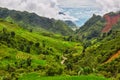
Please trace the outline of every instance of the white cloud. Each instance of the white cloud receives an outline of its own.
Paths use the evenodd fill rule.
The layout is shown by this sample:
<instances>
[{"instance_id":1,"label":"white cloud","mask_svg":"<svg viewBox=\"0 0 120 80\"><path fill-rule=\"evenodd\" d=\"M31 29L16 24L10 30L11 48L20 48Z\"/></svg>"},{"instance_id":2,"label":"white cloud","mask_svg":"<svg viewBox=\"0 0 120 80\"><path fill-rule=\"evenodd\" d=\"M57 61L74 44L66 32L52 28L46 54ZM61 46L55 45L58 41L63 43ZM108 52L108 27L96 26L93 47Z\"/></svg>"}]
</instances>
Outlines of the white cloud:
<instances>
[{"instance_id":1,"label":"white cloud","mask_svg":"<svg viewBox=\"0 0 120 80\"><path fill-rule=\"evenodd\" d=\"M58 4L57 0L0 0L0 6L2 7L6 7L10 9L20 10L21 11L25 11L34 12L41 16L52 18L59 19L68 19L66 18L71 19L72 19L74 18L68 15L61 15L57 14L61 11L60 10L57 6Z\"/></svg>"},{"instance_id":2,"label":"white cloud","mask_svg":"<svg viewBox=\"0 0 120 80\"><path fill-rule=\"evenodd\" d=\"M25 11L34 12L41 16L50 17L48 18L62 19L66 20L68 19L72 20L76 20L78 19L75 19L79 17L73 18L75 17L70 16L71 14L66 13L66 15L61 15L57 14L62 10L57 6L60 5L58 6L68 7L77 8L84 7L88 8L95 7L95 9L99 8L97 9L102 10L97 13L100 14L105 14L107 12L115 11L119 11L120 9L120 0L0 0L0 7L6 7L10 9L20 10L21 11ZM87 12L90 14L93 14L89 12L91 11L89 11ZM82 14L80 15L85 15L83 14ZM83 13L82 11L81 13ZM74 15L74 12L73 13Z\"/></svg>"},{"instance_id":3,"label":"white cloud","mask_svg":"<svg viewBox=\"0 0 120 80\"><path fill-rule=\"evenodd\" d=\"M101 7L101 11L102 9L103 14L108 12L115 11L119 11L120 9L120 0L96 0L96 4L97 4L100 9Z\"/></svg>"},{"instance_id":4,"label":"white cloud","mask_svg":"<svg viewBox=\"0 0 120 80\"><path fill-rule=\"evenodd\" d=\"M66 10L66 12L70 12L71 14L69 15L72 15L80 20L76 21L76 24L80 25L80 26L84 24L86 20L90 18L93 14L97 14L103 16L103 15L112 11L114 12L119 11L120 11L120 0L58 0L58 1L60 5L61 6L67 8L65 7L70 8L71 8L70 10ZM78 8L77 10L75 9L71 9L74 8Z\"/></svg>"},{"instance_id":5,"label":"white cloud","mask_svg":"<svg viewBox=\"0 0 120 80\"><path fill-rule=\"evenodd\" d=\"M77 8L87 6L97 6L95 4L95 0L58 0L58 2L62 5L60 6L68 7L72 7Z\"/></svg>"},{"instance_id":6,"label":"white cloud","mask_svg":"<svg viewBox=\"0 0 120 80\"><path fill-rule=\"evenodd\" d=\"M73 7L71 8L75 7L73 8L87 7L95 7L99 9L101 9L102 13L101 11L102 14L113 11L119 11L120 9L120 0L58 0L58 2L62 5L60 6L69 7Z\"/></svg>"},{"instance_id":7,"label":"white cloud","mask_svg":"<svg viewBox=\"0 0 120 80\"><path fill-rule=\"evenodd\" d=\"M53 17L57 15L58 11L57 7L55 7L55 3L56 5L55 0L0 0L0 4L2 7L6 7L10 9L13 9L17 10L24 11L34 12L40 15L41 16L49 17Z\"/></svg>"}]
</instances>

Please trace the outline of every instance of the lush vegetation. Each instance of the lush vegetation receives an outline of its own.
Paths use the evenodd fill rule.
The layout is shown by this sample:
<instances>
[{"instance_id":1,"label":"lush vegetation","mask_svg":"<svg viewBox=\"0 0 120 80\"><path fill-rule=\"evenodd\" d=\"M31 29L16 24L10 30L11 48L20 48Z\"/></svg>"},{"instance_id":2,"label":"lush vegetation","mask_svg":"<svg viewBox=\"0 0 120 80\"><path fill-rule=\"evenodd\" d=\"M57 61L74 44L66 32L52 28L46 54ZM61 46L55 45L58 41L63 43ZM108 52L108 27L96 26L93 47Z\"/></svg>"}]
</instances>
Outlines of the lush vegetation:
<instances>
[{"instance_id":1,"label":"lush vegetation","mask_svg":"<svg viewBox=\"0 0 120 80\"><path fill-rule=\"evenodd\" d=\"M44 36L44 33L38 33L32 32L28 30L24 29L20 27L16 24L10 23L12 22L7 22L3 20L0 20L0 61L1 66L0 67L0 71L1 75L0 75L3 80L12 79L18 79L21 74L32 72L40 73L41 76L50 76L66 74L67 70L65 65L63 61L63 63L60 63L64 60L65 54L69 53L74 54L74 53L80 55L81 52L83 48L80 43L68 41L64 39L66 37L62 37L55 35L52 36L55 38L53 38L49 36Z\"/></svg>"},{"instance_id":2,"label":"lush vegetation","mask_svg":"<svg viewBox=\"0 0 120 80\"><path fill-rule=\"evenodd\" d=\"M23 27L24 28L28 29L32 29L34 31L42 32L46 31L54 33L58 33L64 35L71 35L69 34L73 33L72 29L64 22L60 20L51 19L43 17L41 17L34 13L29 13L24 11L24 12L17 11L13 10L9 10L5 8L0 8L0 18L2 18L12 23L16 23ZM34 28L35 27L37 28Z\"/></svg>"},{"instance_id":3,"label":"lush vegetation","mask_svg":"<svg viewBox=\"0 0 120 80\"><path fill-rule=\"evenodd\" d=\"M105 19L98 15L95 15L95 14L81 27L79 27L81 28L76 31L77 35L79 35L80 39L84 40L88 40L98 37L101 33L101 31L105 24Z\"/></svg>"},{"instance_id":4,"label":"lush vegetation","mask_svg":"<svg viewBox=\"0 0 120 80\"><path fill-rule=\"evenodd\" d=\"M1 16L0 23L0 79L5 80L47 80L45 79L54 80L108 80L109 78L113 79L118 80L120 79L120 67L119 69L120 63L119 64L120 59L119 55L120 47L120 22L113 26L111 30L109 32L103 33L102 30L105 26L106 22L104 18L100 16L93 15L93 17L86 22L85 25L76 31L76 35L70 28L66 25L71 23L66 24L62 21L40 17L33 13L15 11L11 11L7 9L1 8L0 9L0 18ZM115 54L117 54L117 57L114 57ZM73 26L75 24L70 24ZM63 35L67 35L68 36L63 36ZM71 34L73 35L69 35L69 33ZM54 34L57 33L59 34ZM105 77L100 77L103 76Z\"/></svg>"},{"instance_id":5,"label":"lush vegetation","mask_svg":"<svg viewBox=\"0 0 120 80\"><path fill-rule=\"evenodd\" d=\"M92 70L94 70L89 73L93 73L93 71L94 71L103 75L106 77L113 77L117 78L114 80L119 80L119 78L120 70L118 66L119 66L119 58L120 54L119 56L120 46L120 29L119 25L120 27L120 22L117 22L117 24L115 24L109 32L103 33L102 32L103 27L105 26L105 22L103 18L98 16L93 15L93 17L87 22L86 23L83 27L79 28L82 29L77 31L81 36L80 37L81 41L83 41L84 47L83 52L80 56L81 58L75 63L72 65L78 64L82 65L82 69L85 65L88 69ZM118 54L117 57L114 57L115 54ZM97 31L98 33L93 33L95 30L95 32ZM114 15L110 15L113 16L114 18ZM112 59L110 58L113 57ZM117 14L116 12L115 14Z\"/></svg>"}]
</instances>

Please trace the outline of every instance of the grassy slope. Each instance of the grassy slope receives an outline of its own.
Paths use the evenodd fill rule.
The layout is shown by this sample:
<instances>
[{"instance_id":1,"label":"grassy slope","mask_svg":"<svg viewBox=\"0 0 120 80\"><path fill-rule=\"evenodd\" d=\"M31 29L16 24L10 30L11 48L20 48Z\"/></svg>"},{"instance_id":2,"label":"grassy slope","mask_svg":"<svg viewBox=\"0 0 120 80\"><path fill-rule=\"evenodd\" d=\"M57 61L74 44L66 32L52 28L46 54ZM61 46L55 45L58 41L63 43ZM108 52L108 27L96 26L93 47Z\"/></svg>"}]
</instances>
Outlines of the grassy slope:
<instances>
[{"instance_id":1,"label":"grassy slope","mask_svg":"<svg viewBox=\"0 0 120 80\"><path fill-rule=\"evenodd\" d=\"M45 42L46 40L47 46L53 47L55 49L56 53L54 53L54 55L49 55L46 60L42 60L40 57L44 55L39 55L32 53L34 54L29 54L25 52L19 51L17 49L11 48L3 44L0 44L0 73L1 73L0 75L1 79L0 77L1 80L5 75L9 76L11 75L6 72L8 71L5 71L8 65L8 64L14 67L15 67L15 66L14 62L24 60L27 58L32 57L33 61L32 59L32 66L33 68L37 66L38 64L43 66L48 65L50 65L50 59L52 62L52 58L51 57L55 55L56 54L62 55L63 53L63 51L61 50L68 48L73 48L77 49L77 52L80 53L82 52L82 46L79 46L77 45L81 43L71 42L65 41L61 39L53 38L41 35L38 34L34 32L32 33L19 27L17 24L12 24L8 22L2 21L0 21L0 30L1 32L3 28L7 28L7 31L12 32L10 31L14 31L16 34L16 36L19 36L24 38L28 40L29 41L38 42L42 43L43 39ZM47 80L45 79L54 80L80 80L78 79L87 80L89 79L94 80L92 79L97 80L106 80L105 78L94 76L81 76L79 77L75 76L69 77L65 76L53 77L39 77L38 74L40 73L41 76L41 72L38 72L40 71L34 73L26 74L27 70L24 72L26 73L22 73L20 79L21 80L29 80L27 79L31 80L35 79L36 80ZM23 70L25 70L20 68L21 69L16 69L15 73L18 74ZM32 70L31 68L31 72L35 72ZM57 63L59 63L58 61ZM30 68L29 66L28 68ZM8 57L10 58L7 58Z\"/></svg>"},{"instance_id":2,"label":"grassy slope","mask_svg":"<svg viewBox=\"0 0 120 80\"><path fill-rule=\"evenodd\" d=\"M36 42L43 43L41 42L45 41L46 45L53 48L54 49L54 53L53 53L49 55L39 54L39 55L32 53L32 54L20 51L16 48L8 47L7 45L0 43L0 71L1 75L0 73L1 80L5 75L9 77L12 73L8 73L6 70L8 66L8 64L14 68L16 69L13 73L18 74L20 74L21 71L24 71L25 73L30 72L27 70L32 67L33 68L38 66L39 65L44 66L48 65L48 66L52 64L56 64L60 65L60 61L56 62L55 62L54 57L56 57L56 55L62 56L63 55L63 51L68 48L74 48L76 49L78 54L80 54L82 51L82 45L78 46L79 43L80 45L80 43L64 41L64 40L60 38L61 39L53 38L41 35L37 33L33 32L32 33L24 29L23 29L16 24L11 23L1 20L0 23L0 31L2 31L4 27L5 28L6 28L8 32L14 31L15 32L15 36L17 37L21 37L29 41L32 41L36 43ZM18 69L17 70L16 65L13 63L17 62L15 61L20 62L27 59L28 58L31 57L32 59L32 63L31 67L26 68L28 69L21 69L23 68ZM46 59L44 60L40 57L45 56L46 56ZM33 72L33 69L30 69L31 72ZM40 73L42 74L41 72L37 72L36 70L36 73ZM54 62L52 62L53 60ZM62 65L61 66L62 68ZM44 72L43 73L44 75Z\"/></svg>"},{"instance_id":3,"label":"grassy slope","mask_svg":"<svg viewBox=\"0 0 120 80\"><path fill-rule=\"evenodd\" d=\"M50 37L40 35L36 33L31 33L28 31L21 28L17 25L8 23L9 22L0 22L0 29L1 31L4 27L8 29L8 31L15 31L16 32L16 36L19 36L24 38L28 40L29 41L38 42L42 42L44 40L48 45L49 46L53 47L60 52L62 51L60 50L68 47L74 47L78 44L80 44L75 42L70 42L57 39L54 39ZM83 47L79 47L81 51L82 48Z\"/></svg>"},{"instance_id":4,"label":"grassy slope","mask_svg":"<svg viewBox=\"0 0 120 80\"><path fill-rule=\"evenodd\" d=\"M106 35L105 37L100 39L100 37L96 38L96 41L95 39L91 40L90 39L91 45L92 46L88 46L85 52L85 54L86 54L82 60L86 61L84 60L89 59L87 66L90 66L91 68L91 65L94 65L94 69L95 67L98 71L98 72L107 77L115 77L115 78L119 75L120 71L119 65L120 65L119 63L120 59L119 55L120 45L120 34L119 30L120 31L119 27L120 23L118 24L117 24L113 27L116 29L113 29L111 33L107 34ZM94 42L95 40L95 44ZM93 45L92 43L93 41ZM117 56L116 54L117 52ZM115 80L117 80L116 78ZM107 64L104 64L105 63Z\"/></svg>"},{"instance_id":5,"label":"grassy slope","mask_svg":"<svg viewBox=\"0 0 120 80\"><path fill-rule=\"evenodd\" d=\"M37 42L42 43L43 40L46 42L47 46L52 47L55 49L56 53L53 54L57 54L62 55L64 49L70 48L74 48L75 47L78 51L80 54L82 50L82 46L75 46L81 43L71 42L65 41L61 39L62 40L58 39L57 39L45 36L40 35L36 33L32 33L19 27L17 24L12 24L7 22L1 21L0 24L0 30L1 32L3 28L7 28L8 31L14 31L16 34L16 36L19 36L24 38L28 40L29 41ZM0 51L1 51L5 48L3 48L1 46ZM6 48L5 50L7 50ZM4 51L3 52L4 54Z\"/></svg>"},{"instance_id":6,"label":"grassy slope","mask_svg":"<svg viewBox=\"0 0 120 80\"><path fill-rule=\"evenodd\" d=\"M16 23L27 29L31 29L35 27L38 29L32 29L36 31L36 30L39 31L45 31L43 30L50 32L56 33L64 35L70 35L74 32L73 31L64 21L51 19L39 16L37 14L33 13L29 13L25 11L23 12L13 10L9 10L5 8L1 8L0 6L0 18L4 19L8 21L10 21L14 23Z\"/></svg>"}]
</instances>

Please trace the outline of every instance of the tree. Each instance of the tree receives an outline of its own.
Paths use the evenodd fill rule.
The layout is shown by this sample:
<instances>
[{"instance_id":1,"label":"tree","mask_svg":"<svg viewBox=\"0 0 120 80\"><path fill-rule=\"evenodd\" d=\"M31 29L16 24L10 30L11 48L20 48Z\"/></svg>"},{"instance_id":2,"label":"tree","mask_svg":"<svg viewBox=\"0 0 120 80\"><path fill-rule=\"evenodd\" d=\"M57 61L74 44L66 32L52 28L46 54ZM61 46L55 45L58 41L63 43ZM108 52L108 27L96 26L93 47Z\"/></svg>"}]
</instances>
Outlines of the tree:
<instances>
[{"instance_id":1,"label":"tree","mask_svg":"<svg viewBox=\"0 0 120 80\"><path fill-rule=\"evenodd\" d=\"M29 41L30 46L32 46L34 44L33 41Z\"/></svg>"},{"instance_id":2,"label":"tree","mask_svg":"<svg viewBox=\"0 0 120 80\"><path fill-rule=\"evenodd\" d=\"M43 47L45 48L46 46L44 39L42 42Z\"/></svg>"},{"instance_id":3,"label":"tree","mask_svg":"<svg viewBox=\"0 0 120 80\"><path fill-rule=\"evenodd\" d=\"M13 30L11 33L11 37L15 37L15 32Z\"/></svg>"},{"instance_id":4,"label":"tree","mask_svg":"<svg viewBox=\"0 0 120 80\"><path fill-rule=\"evenodd\" d=\"M72 36L69 36L67 40L68 41L72 41Z\"/></svg>"},{"instance_id":5,"label":"tree","mask_svg":"<svg viewBox=\"0 0 120 80\"><path fill-rule=\"evenodd\" d=\"M30 57L27 59L27 66L31 66L32 60Z\"/></svg>"},{"instance_id":6,"label":"tree","mask_svg":"<svg viewBox=\"0 0 120 80\"><path fill-rule=\"evenodd\" d=\"M72 70L72 65L69 61L66 65L68 70Z\"/></svg>"},{"instance_id":7,"label":"tree","mask_svg":"<svg viewBox=\"0 0 120 80\"><path fill-rule=\"evenodd\" d=\"M30 48L31 47L27 46L26 51L28 53L30 53Z\"/></svg>"},{"instance_id":8,"label":"tree","mask_svg":"<svg viewBox=\"0 0 120 80\"><path fill-rule=\"evenodd\" d=\"M40 43L35 43L35 46L38 47L39 47Z\"/></svg>"},{"instance_id":9,"label":"tree","mask_svg":"<svg viewBox=\"0 0 120 80\"><path fill-rule=\"evenodd\" d=\"M3 28L3 33L6 34L7 33L7 29L5 28Z\"/></svg>"},{"instance_id":10,"label":"tree","mask_svg":"<svg viewBox=\"0 0 120 80\"><path fill-rule=\"evenodd\" d=\"M55 63L54 64L50 63L53 64L46 67L47 70L46 73L49 77L50 76L61 75L63 72L63 68L59 65Z\"/></svg>"},{"instance_id":11,"label":"tree","mask_svg":"<svg viewBox=\"0 0 120 80\"><path fill-rule=\"evenodd\" d=\"M28 30L31 32L33 32L33 29Z\"/></svg>"},{"instance_id":12,"label":"tree","mask_svg":"<svg viewBox=\"0 0 120 80\"><path fill-rule=\"evenodd\" d=\"M19 47L22 52L24 49L24 45L22 45L24 44L20 45L20 47Z\"/></svg>"}]
</instances>

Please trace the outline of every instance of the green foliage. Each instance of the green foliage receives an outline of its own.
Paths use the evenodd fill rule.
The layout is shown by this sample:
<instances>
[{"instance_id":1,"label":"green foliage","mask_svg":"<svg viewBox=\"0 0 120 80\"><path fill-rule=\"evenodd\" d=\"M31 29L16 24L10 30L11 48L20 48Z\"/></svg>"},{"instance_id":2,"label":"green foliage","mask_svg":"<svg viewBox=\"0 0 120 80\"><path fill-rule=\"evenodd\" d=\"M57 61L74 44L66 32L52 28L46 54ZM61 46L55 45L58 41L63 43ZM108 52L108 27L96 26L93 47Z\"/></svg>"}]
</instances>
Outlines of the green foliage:
<instances>
[{"instance_id":1,"label":"green foliage","mask_svg":"<svg viewBox=\"0 0 120 80\"><path fill-rule=\"evenodd\" d=\"M120 49L120 42L119 38L120 40L119 26L120 24L118 23L115 25L114 26L110 32L106 33L99 34L102 36L100 38L99 36L95 38L93 37L88 41L89 40L84 41L84 49L85 49L77 62L76 61L76 65L78 63L81 65L83 66L81 67L88 66L90 69L93 68L98 72L96 73L99 73L105 76L106 77L112 77L116 78L119 73L119 58L115 58L115 60L111 60L111 62L107 63L106 62L110 59L112 55L116 54Z\"/></svg>"},{"instance_id":2,"label":"green foliage","mask_svg":"<svg viewBox=\"0 0 120 80\"><path fill-rule=\"evenodd\" d=\"M38 79L45 80L47 79L52 80L89 80L106 80L108 79L102 77L91 75L88 74L104 75L106 77L114 77L115 79L119 79L120 68L119 67L120 57L116 58L110 62L106 63L111 57L113 55L120 50L120 24L118 23L107 33L100 33L103 28L105 24L105 22L103 18L99 16L93 15L93 16L90 20L86 22L84 26L79 29L76 33L78 35L74 34L70 35L69 34L73 31L69 28L67 26L63 21L45 18L44 17L40 17L33 13L15 11L11 11L3 8L0 8L0 17L6 20L0 20L0 74L0 78L4 80L9 80L7 79L14 80L40 80ZM63 34L64 35L68 35L70 36L61 36L59 33ZM44 28L43 32L39 32L37 31L43 30ZM46 32L45 30L47 29L50 31ZM3 14L3 13L7 13L8 14ZM53 33L57 33L59 34L55 34ZM18 26L21 25L22 27ZM84 75L86 76L81 76ZM50 76L52 77L47 77Z\"/></svg>"},{"instance_id":3,"label":"green foliage","mask_svg":"<svg viewBox=\"0 0 120 80\"><path fill-rule=\"evenodd\" d=\"M12 38L13 37L15 37L15 32L13 30L11 33Z\"/></svg>"},{"instance_id":4,"label":"green foliage","mask_svg":"<svg viewBox=\"0 0 120 80\"><path fill-rule=\"evenodd\" d=\"M65 65L62 65L61 63L62 59L62 55L67 54L74 54L74 53L78 54L82 51L82 47L80 43L73 41L75 42L70 41L66 41L62 38L65 36L58 35L48 36L32 31L34 32L27 31L29 30L24 29L13 23L7 22L3 20L3 21L0 22L0 61L1 59L0 64L3 66L0 66L0 72L6 72L1 74L1 77L6 80L6 79L10 79L12 80L17 79L21 76L20 75L26 74L32 72L39 73L39 75L44 76L51 76L67 74L65 71ZM63 52L69 49L69 51L65 53Z\"/></svg>"},{"instance_id":5,"label":"green foliage","mask_svg":"<svg viewBox=\"0 0 120 80\"><path fill-rule=\"evenodd\" d=\"M44 32L42 30L60 34L65 35L69 35L74 32L72 30L68 25L67 26L65 22L58 20L51 19L39 16L37 14L33 13L29 13L25 11L23 12L13 10L9 10L5 8L0 8L0 18L4 19L9 22L13 24L13 23L17 23L18 24L24 28L28 29L30 32L33 32L34 30L40 32L40 31Z\"/></svg>"},{"instance_id":6,"label":"green foliage","mask_svg":"<svg viewBox=\"0 0 120 80\"><path fill-rule=\"evenodd\" d=\"M82 41L87 40L91 40L91 39L99 37L103 28L105 24L105 22L104 18L100 17L102 16L93 15L82 27L79 27L81 28L77 30L76 33L81 35L79 35L80 37L80 38Z\"/></svg>"}]
</instances>

